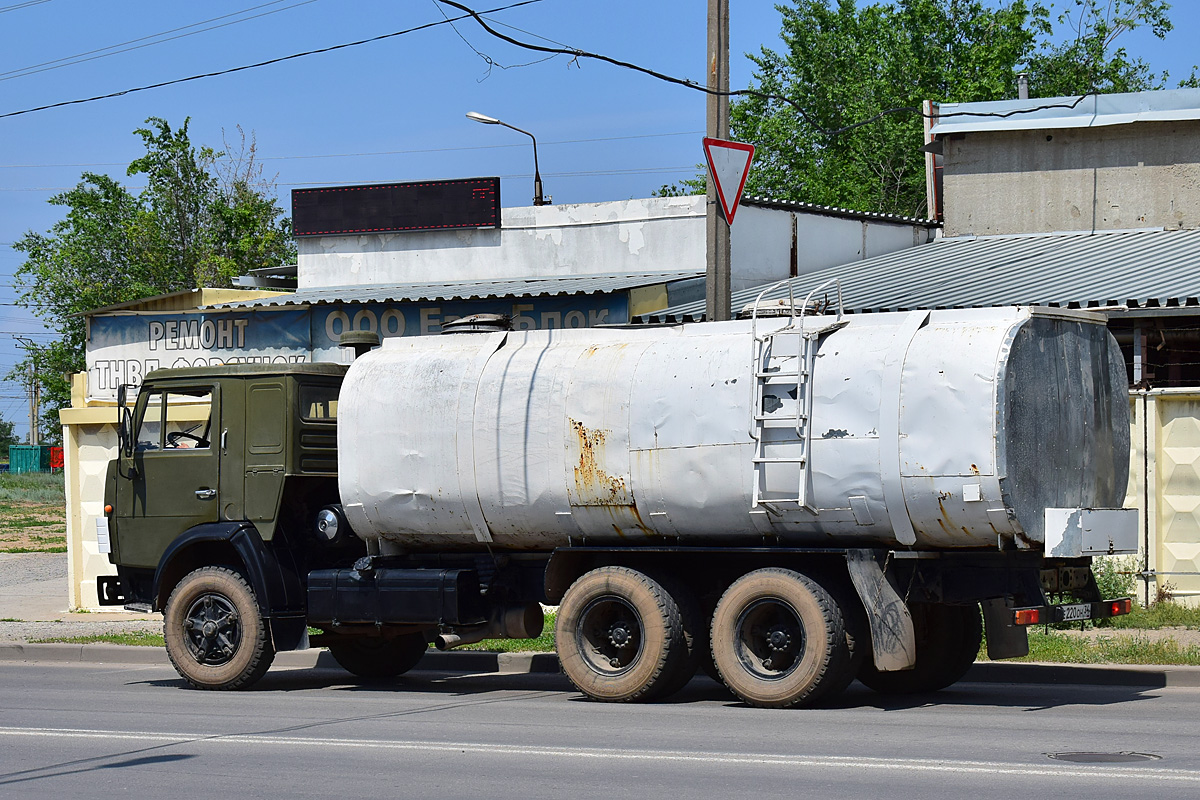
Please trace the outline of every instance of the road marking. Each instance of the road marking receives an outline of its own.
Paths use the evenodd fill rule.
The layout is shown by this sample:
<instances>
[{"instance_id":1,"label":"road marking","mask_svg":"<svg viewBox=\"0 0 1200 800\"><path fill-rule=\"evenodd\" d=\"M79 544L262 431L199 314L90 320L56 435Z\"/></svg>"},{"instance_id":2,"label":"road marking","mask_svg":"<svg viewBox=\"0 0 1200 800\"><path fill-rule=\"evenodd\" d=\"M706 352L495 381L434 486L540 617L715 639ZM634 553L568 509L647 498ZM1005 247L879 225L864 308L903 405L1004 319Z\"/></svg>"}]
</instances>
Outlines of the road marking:
<instances>
[{"instance_id":1,"label":"road marking","mask_svg":"<svg viewBox=\"0 0 1200 800\"><path fill-rule=\"evenodd\" d=\"M0 727L0 737L88 740L166 745L186 744L261 745L306 747L327 752L331 748L370 750L569 758L741 765L757 765L830 769L870 769L903 772L973 774L1024 777L1131 779L1200 784L1200 771L1163 769L1151 764L1136 768L1101 765L1089 768L969 760L876 758L872 757L656 750L611 749L510 745L470 742L401 741L367 739L345 739L279 736L268 734L205 734L133 732L77 729Z\"/></svg>"}]
</instances>

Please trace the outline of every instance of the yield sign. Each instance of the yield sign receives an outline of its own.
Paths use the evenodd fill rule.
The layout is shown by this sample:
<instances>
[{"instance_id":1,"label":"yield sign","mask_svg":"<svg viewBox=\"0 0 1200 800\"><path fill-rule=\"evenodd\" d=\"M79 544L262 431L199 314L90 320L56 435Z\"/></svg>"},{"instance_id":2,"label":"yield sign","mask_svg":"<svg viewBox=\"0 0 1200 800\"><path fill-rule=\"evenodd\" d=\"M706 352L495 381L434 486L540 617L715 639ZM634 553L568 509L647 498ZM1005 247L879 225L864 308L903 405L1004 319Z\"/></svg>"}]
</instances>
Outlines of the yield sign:
<instances>
[{"instance_id":1,"label":"yield sign","mask_svg":"<svg viewBox=\"0 0 1200 800\"><path fill-rule=\"evenodd\" d=\"M749 144L705 137L703 144L710 172L727 224L732 225L748 174L755 147Z\"/></svg>"}]
</instances>

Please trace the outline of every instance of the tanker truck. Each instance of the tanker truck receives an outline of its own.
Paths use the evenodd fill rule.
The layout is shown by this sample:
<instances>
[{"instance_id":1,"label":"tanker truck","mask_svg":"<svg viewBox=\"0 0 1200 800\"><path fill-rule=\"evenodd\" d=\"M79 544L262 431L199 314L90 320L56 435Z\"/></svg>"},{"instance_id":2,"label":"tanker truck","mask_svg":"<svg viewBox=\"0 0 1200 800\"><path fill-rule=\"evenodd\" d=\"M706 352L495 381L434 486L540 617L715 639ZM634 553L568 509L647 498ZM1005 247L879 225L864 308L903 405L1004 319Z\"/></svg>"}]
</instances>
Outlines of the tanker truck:
<instances>
[{"instance_id":1,"label":"tanker truck","mask_svg":"<svg viewBox=\"0 0 1200 800\"><path fill-rule=\"evenodd\" d=\"M347 670L366 679L389 679L414 667L432 643L443 650L496 637L530 638L542 633L544 607L556 605L555 643L562 670L580 692L597 701L645 701L668 697L703 668L750 706L785 707L826 701L855 680L884 693L936 691L964 677L985 638L991 659L1026 654L1028 625L1104 618L1129 612L1130 598L1102 598L1089 565L1095 555L1136 552L1137 511L1122 508L1128 478L1129 412L1124 361L1100 314L1036 307L851 314L792 305L780 315L691 324L538 330L461 323L455 335L379 339L371 332L351 331L342 338L356 356L347 364L247 364L157 370L147 375L134 401L120 391L119 451L109 466L101 538L118 573L99 582L100 603L163 613L167 653L184 681L201 689L237 689L259 680L278 651L321 645Z\"/></svg>"}]
</instances>

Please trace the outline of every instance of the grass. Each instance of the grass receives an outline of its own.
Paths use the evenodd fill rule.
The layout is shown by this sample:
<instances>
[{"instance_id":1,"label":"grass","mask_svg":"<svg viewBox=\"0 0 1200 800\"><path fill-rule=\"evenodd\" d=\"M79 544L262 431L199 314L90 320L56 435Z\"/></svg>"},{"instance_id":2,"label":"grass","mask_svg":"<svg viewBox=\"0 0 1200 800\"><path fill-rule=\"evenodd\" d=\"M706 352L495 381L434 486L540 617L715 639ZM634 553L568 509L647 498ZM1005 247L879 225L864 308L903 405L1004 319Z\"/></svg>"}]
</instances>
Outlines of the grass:
<instances>
[{"instance_id":1,"label":"grass","mask_svg":"<svg viewBox=\"0 0 1200 800\"><path fill-rule=\"evenodd\" d=\"M57 643L82 644L103 643L134 646L164 647L165 643L162 635L158 633L142 632L128 632L124 633L98 634L64 637L50 637L30 640L31 643Z\"/></svg>"},{"instance_id":2,"label":"grass","mask_svg":"<svg viewBox=\"0 0 1200 800\"><path fill-rule=\"evenodd\" d=\"M1130 614L1112 618L1103 627L1115 629L1152 629L1173 628L1200 629L1200 607L1192 607L1170 602L1160 602L1147 607L1136 606Z\"/></svg>"},{"instance_id":3,"label":"grass","mask_svg":"<svg viewBox=\"0 0 1200 800\"><path fill-rule=\"evenodd\" d=\"M456 649L492 652L554 652L555 648L554 631L555 615L552 611L545 614L545 620L542 634L534 639L490 639Z\"/></svg>"},{"instance_id":4,"label":"grass","mask_svg":"<svg viewBox=\"0 0 1200 800\"><path fill-rule=\"evenodd\" d=\"M0 503L6 502L29 503L47 505L65 505L65 489L63 471L52 474L48 473L0 473Z\"/></svg>"},{"instance_id":5,"label":"grass","mask_svg":"<svg viewBox=\"0 0 1200 800\"><path fill-rule=\"evenodd\" d=\"M42 473L0 474L0 553L62 553L67 551L66 536L64 478L60 472L55 474Z\"/></svg>"},{"instance_id":6,"label":"grass","mask_svg":"<svg viewBox=\"0 0 1200 800\"><path fill-rule=\"evenodd\" d=\"M1200 646L1184 646L1170 638L1154 641L1136 634L1112 636L1091 640L1054 631L1029 631L1030 652L1028 656L1010 660L1082 664L1181 665L1200 666ZM979 660L986 660L986 651L982 649Z\"/></svg>"}]
</instances>

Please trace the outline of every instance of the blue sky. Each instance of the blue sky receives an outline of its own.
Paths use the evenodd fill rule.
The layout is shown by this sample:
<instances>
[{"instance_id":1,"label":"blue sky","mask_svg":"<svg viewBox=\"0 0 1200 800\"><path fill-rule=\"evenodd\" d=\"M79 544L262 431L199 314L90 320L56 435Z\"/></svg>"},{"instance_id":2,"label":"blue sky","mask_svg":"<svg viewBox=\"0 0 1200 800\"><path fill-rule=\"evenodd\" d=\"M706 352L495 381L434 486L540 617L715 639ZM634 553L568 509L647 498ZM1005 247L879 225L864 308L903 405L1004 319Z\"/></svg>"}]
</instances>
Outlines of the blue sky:
<instances>
[{"instance_id":1,"label":"blue sky","mask_svg":"<svg viewBox=\"0 0 1200 800\"><path fill-rule=\"evenodd\" d=\"M90 103L0 119L0 304L0 374L19 360L12 334L46 338L42 327L28 312L13 306L12 276L23 257L8 246L29 229L47 230L61 212L45 202L54 192L74 185L84 169L120 176L141 147L131 132L153 114L177 125L190 115L192 142L216 146L239 125L254 133L267 174L276 175L284 204L292 187L338 183L501 175L504 206L527 205L532 195L532 160L527 136L466 120L464 113L474 109L536 133L545 191L557 202L586 202L648 196L656 187L693 175L703 157L704 95L591 60L575 64L564 56L518 68L539 56L497 42L468 21L356 47L256 69ZM137 0L0 0L0 114L218 70L387 33L443 19L435 0L214 0L201 4ZM621 58L676 76L704 80L705 0L543 0L494 15L494 19L557 42ZM1129 51L1180 80L1200 58L1192 44L1200 29L1200 2L1179 0L1171 12L1176 28L1163 43L1141 30L1121 39ZM770 2L734 0L731 8L732 86L746 86L751 66L741 54L778 43L779 15ZM26 432L26 403L19 384L0 383L0 415ZM50 62L129 42L130 50L66 66ZM507 5L506 0L474 1L479 9ZM472 47L508 69L488 65Z\"/></svg>"}]
</instances>

